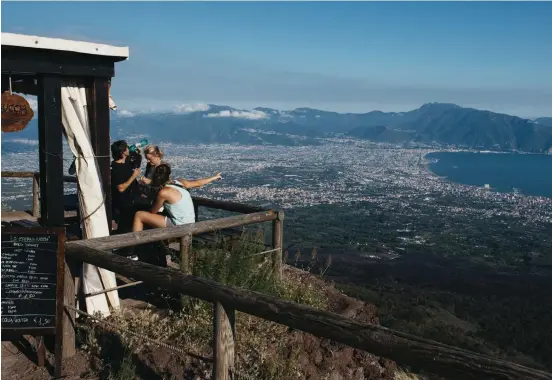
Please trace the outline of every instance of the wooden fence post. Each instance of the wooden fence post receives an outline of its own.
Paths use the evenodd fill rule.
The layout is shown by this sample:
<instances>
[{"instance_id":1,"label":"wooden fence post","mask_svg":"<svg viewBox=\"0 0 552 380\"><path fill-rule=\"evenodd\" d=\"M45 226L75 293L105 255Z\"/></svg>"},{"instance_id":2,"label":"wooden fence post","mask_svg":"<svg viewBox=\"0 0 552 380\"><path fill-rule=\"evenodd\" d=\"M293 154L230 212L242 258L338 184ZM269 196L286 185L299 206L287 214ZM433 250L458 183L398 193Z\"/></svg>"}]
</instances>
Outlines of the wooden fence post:
<instances>
[{"instance_id":1,"label":"wooden fence post","mask_svg":"<svg viewBox=\"0 0 552 380\"><path fill-rule=\"evenodd\" d=\"M191 269L190 266L190 255L192 243L192 234L188 234L180 238L180 270L186 274L190 274Z\"/></svg>"},{"instance_id":2,"label":"wooden fence post","mask_svg":"<svg viewBox=\"0 0 552 380\"><path fill-rule=\"evenodd\" d=\"M180 238L180 271L186 274L191 274L190 258L190 254L192 246L192 240L193 238L191 234L188 234ZM189 297L185 296L181 296L181 305L183 309L188 305L189 301Z\"/></svg>"},{"instance_id":3,"label":"wooden fence post","mask_svg":"<svg viewBox=\"0 0 552 380\"><path fill-rule=\"evenodd\" d=\"M63 317L63 328L62 351L62 359L70 358L76 354L75 341L75 334L76 314L74 310L66 308L65 307ZM66 263L65 268L64 291L64 305L75 307L76 302L75 281L75 263Z\"/></svg>"},{"instance_id":4,"label":"wooden fence post","mask_svg":"<svg viewBox=\"0 0 552 380\"><path fill-rule=\"evenodd\" d=\"M198 222L199 222L199 205L197 201L194 201L194 207L195 221Z\"/></svg>"},{"instance_id":5,"label":"wooden fence post","mask_svg":"<svg viewBox=\"0 0 552 380\"><path fill-rule=\"evenodd\" d=\"M39 173L33 173L33 205L32 212L34 217L38 218L39 216L40 205L39 204L39 199L40 195L39 190Z\"/></svg>"},{"instance_id":6,"label":"wooden fence post","mask_svg":"<svg viewBox=\"0 0 552 380\"><path fill-rule=\"evenodd\" d=\"M213 304L214 308L213 312L214 318L214 329L213 352L214 363L212 380L230 380L234 378L233 373L234 369L235 329L235 310L224 306L218 302Z\"/></svg>"},{"instance_id":7,"label":"wooden fence post","mask_svg":"<svg viewBox=\"0 0 552 380\"><path fill-rule=\"evenodd\" d=\"M272 248L276 250L272 253L274 274L278 279L282 279L282 271L283 267L282 258L283 236L283 229L284 211L278 211L276 219L272 222L273 229L272 238Z\"/></svg>"}]
</instances>

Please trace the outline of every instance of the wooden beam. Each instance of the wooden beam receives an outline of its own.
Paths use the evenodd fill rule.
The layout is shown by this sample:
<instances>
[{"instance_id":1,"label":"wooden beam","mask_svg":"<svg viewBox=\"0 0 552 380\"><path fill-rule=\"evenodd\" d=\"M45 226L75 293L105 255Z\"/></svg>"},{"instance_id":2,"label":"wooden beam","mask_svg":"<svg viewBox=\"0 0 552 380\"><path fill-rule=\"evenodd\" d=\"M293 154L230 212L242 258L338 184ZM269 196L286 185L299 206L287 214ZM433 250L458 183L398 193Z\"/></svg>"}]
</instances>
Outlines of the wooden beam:
<instances>
[{"instance_id":1,"label":"wooden beam","mask_svg":"<svg viewBox=\"0 0 552 380\"><path fill-rule=\"evenodd\" d=\"M56 227L64 225L63 190L63 166L62 127L61 82L61 77L53 75L42 75L38 81L39 89L38 102L39 140L41 219L44 226Z\"/></svg>"},{"instance_id":2,"label":"wooden beam","mask_svg":"<svg viewBox=\"0 0 552 380\"><path fill-rule=\"evenodd\" d=\"M114 77L114 63L112 58L67 52L6 46L4 44L1 48L2 61L2 74L21 75L61 75L66 76L89 77L101 76L102 77ZM40 84L38 84L38 92L40 95Z\"/></svg>"},{"instance_id":3,"label":"wooden beam","mask_svg":"<svg viewBox=\"0 0 552 380\"><path fill-rule=\"evenodd\" d=\"M96 77L91 80L91 85L89 93L90 97L89 105L90 105L89 117L91 138L92 147L97 158L97 162L101 181L105 198L105 205L108 225L111 232L112 224L112 211L111 207L112 201L111 187L110 154L110 131L109 86L109 78L105 77Z\"/></svg>"},{"instance_id":4,"label":"wooden beam","mask_svg":"<svg viewBox=\"0 0 552 380\"><path fill-rule=\"evenodd\" d=\"M414 371L425 370L441 375L448 379L497 379L552 380L552 374L492 357L461 349L380 326L363 323L337 314L298 304L248 290L226 286L207 279L183 274L179 271L155 266L108 253L92 247L69 242L66 246L66 256L136 279L144 281L148 284L215 303L220 303L239 311L309 333L321 338L325 338L393 360L402 366L411 366Z\"/></svg>"},{"instance_id":5,"label":"wooden beam","mask_svg":"<svg viewBox=\"0 0 552 380\"><path fill-rule=\"evenodd\" d=\"M192 197L195 205L199 206L228 211L232 212L236 212L246 214L267 211L266 208L225 201L211 199L199 197Z\"/></svg>"},{"instance_id":6,"label":"wooden beam","mask_svg":"<svg viewBox=\"0 0 552 380\"><path fill-rule=\"evenodd\" d=\"M217 380L229 380L233 379L234 362L235 354L235 311L230 307L223 306L220 302L215 302L213 306L214 332L213 341L213 358L214 362L212 379Z\"/></svg>"},{"instance_id":7,"label":"wooden beam","mask_svg":"<svg viewBox=\"0 0 552 380\"><path fill-rule=\"evenodd\" d=\"M187 235L197 235L202 233L251 224L259 223L274 220L278 215L273 211L266 211L244 215L238 215L225 218L210 220L173 227L152 229L144 231L89 239L72 242L67 244L76 244L93 247L97 249L106 250L115 249L139 245L164 240L168 240L180 238Z\"/></svg>"}]
</instances>

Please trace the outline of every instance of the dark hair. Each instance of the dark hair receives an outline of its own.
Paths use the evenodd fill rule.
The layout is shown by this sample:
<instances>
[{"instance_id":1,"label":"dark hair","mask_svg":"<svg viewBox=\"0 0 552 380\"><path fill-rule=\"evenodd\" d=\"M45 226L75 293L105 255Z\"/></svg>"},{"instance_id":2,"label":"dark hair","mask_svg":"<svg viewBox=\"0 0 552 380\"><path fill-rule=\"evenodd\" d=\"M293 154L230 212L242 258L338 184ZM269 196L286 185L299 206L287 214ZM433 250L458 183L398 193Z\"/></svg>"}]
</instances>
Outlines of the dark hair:
<instances>
[{"instance_id":1,"label":"dark hair","mask_svg":"<svg viewBox=\"0 0 552 380\"><path fill-rule=\"evenodd\" d=\"M114 142L111 146L111 152L113 160L118 160L122 158L125 151L128 147L128 144L123 140L119 140Z\"/></svg>"},{"instance_id":2,"label":"dark hair","mask_svg":"<svg viewBox=\"0 0 552 380\"><path fill-rule=\"evenodd\" d=\"M167 184L168 183L170 178L171 172L170 166L167 164L160 164L160 165L156 167L153 173L151 182L151 186L154 187L161 187Z\"/></svg>"}]
</instances>

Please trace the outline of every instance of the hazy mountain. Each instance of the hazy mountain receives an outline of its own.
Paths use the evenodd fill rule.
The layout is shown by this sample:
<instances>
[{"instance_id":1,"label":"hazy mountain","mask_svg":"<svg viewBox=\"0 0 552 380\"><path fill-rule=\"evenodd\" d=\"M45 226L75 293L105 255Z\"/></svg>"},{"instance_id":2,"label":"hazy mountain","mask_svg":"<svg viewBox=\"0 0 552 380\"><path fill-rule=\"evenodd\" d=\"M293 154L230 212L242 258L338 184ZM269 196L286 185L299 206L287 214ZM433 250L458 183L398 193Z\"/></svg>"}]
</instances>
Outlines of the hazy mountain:
<instances>
[{"instance_id":1,"label":"hazy mountain","mask_svg":"<svg viewBox=\"0 0 552 380\"><path fill-rule=\"evenodd\" d=\"M362 114L329 112L310 108L299 108L288 111L259 107L252 110L241 110L226 106L208 105L183 106L172 112L145 113L133 115L127 112L112 112L111 129L112 139L124 138L130 140L144 136L155 142L170 141L180 143L222 143L299 145L318 144L319 137L342 135L381 142L400 143L409 142L443 144L477 149L514 150L533 152L545 152L552 148L552 118L542 118L530 120L508 115L461 107L454 104L430 103L410 112L390 112L374 111ZM3 138L27 138L36 139L36 118L23 132L3 134Z\"/></svg>"},{"instance_id":2,"label":"hazy mountain","mask_svg":"<svg viewBox=\"0 0 552 380\"><path fill-rule=\"evenodd\" d=\"M542 117L534 120L535 123L550 126L552 127L552 117Z\"/></svg>"}]
</instances>

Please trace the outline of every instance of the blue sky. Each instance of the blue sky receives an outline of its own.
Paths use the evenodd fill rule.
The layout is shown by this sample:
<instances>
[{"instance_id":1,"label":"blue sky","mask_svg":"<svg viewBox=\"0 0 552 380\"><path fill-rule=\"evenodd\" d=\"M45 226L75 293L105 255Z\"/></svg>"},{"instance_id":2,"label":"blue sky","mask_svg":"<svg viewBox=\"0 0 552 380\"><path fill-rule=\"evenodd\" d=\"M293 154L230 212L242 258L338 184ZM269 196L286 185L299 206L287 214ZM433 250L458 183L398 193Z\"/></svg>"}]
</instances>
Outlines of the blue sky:
<instances>
[{"instance_id":1,"label":"blue sky","mask_svg":"<svg viewBox=\"0 0 552 380\"><path fill-rule=\"evenodd\" d=\"M29 34L99 42L130 47L130 59L117 65L112 92L120 108L135 111L170 109L180 104L197 103L215 103L247 108L266 106L287 109L304 106L340 111L362 112L378 109L385 111L405 111L433 101L454 103L527 117L552 116L552 3L492 2L426 3L400 2L320 2L201 3L179 2L57 2L2 2L2 32Z\"/></svg>"}]
</instances>

